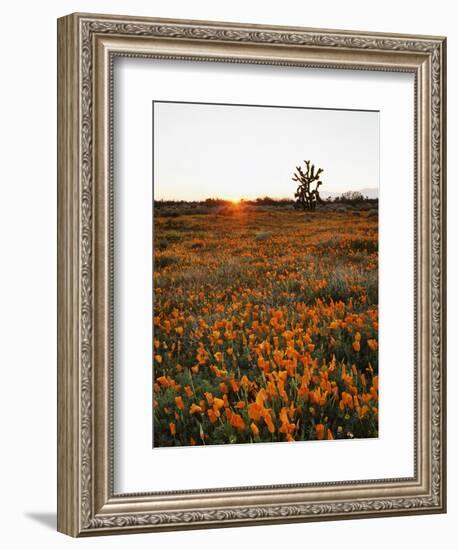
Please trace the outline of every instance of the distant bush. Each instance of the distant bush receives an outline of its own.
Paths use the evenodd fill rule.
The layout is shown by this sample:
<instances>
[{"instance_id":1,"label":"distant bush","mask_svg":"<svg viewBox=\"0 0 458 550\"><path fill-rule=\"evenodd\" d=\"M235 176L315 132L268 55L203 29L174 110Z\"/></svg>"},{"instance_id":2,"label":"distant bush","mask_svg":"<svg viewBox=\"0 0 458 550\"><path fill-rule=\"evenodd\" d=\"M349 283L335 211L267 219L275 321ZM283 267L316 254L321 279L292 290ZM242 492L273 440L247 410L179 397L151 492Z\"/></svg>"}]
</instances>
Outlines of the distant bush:
<instances>
[{"instance_id":1,"label":"distant bush","mask_svg":"<svg viewBox=\"0 0 458 550\"><path fill-rule=\"evenodd\" d=\"M166 250L169 244L167 240L164 238L160 238L162 239L159 239L156 245L158 249L159 250L161 251Z\"/></svg>"},{"instance_id":2,"label":"distant bush","mask_svg":"<svg viewBox=\"0 0 458 550\"><path fill-rule=\"evenodd\" d=\"M284 205L290 203L292 203L292 201L288 199L274 199L270 197L267 196L262 198L258 198L254 201L249 201L250 203L260 205L270 205L268 206Z\"/></svg>"},{"instance_id":3,"label":"distant bush","mask_svg":"<svg viewBox=\"0 0 458 550\"><path fill-rule=\"evenodd\" d=\"M365 198L360 192L356 191L348 191L337 197L334 200L334 202L338 202L350 204L354 204L358 202L361 202L365 200Z\"/></svg>"},{"instance_id":4,"label":"distant bush","mask_svg":"<svg viewBox=\"0 0 458 550\"><path fill-rule=\"evenodd\" d=\"M174 229L166 231L165 230L164 236L168 243L177 242L179 242L182 238L182 236L180 232Z\"/></svg>"},{"instance_id":5,"label":"distant bush","mask_svg":"<svg viewBox=\"0 0 458 550\"><path fill-rule=\"evenodd\" d=\"M342 193L342 195L335 197L333 201L334 203L338 203L352 205L361 205L361 203L367 206L373 204L378 205L378 199L371 199L364 195L358 191L349 191Z\"/></svg>"},{"instance_id":6,"label":"distant bush","mask_svg":"<svg viewBox=\"0 0 458 550\"><path fill-rule=\"evenodd\" d=\"M230 205L231 201L226 200L217 198L208 198L204 201L201 202L207 206L221 206Z\"/></svg>"},{"instance_id":7,"label":"distant bush","mask_svg":"<svg viewBox=\"0 0 458 550\"><path fill-rule=\"evenodd\" d=\"M260 232L256 233L255 238L256 241L263 241L270 240L272 236L272 233L265 231Z\"/></svg>"},{"instance_id":8,"label":"distant bush","mask_svg":"<svg viewBox=\"0 0 458 550\"><path fill-rule=\"evenodd\" d=\"M162 211L158 213L160 216L167 217L178 217L180 214L178 212L172 211Z\"/></svg>"},{"instance_id":9,"label":"distant bush","mask_svg":"<svg viewBox=\"0 0 458 550\"><path fill-rule=\"evenodd\" d=\"M354 250L363 251L369 253L374 253L378 251L378 241L372 238L354 238L350 240L350 247Z\"/></svg>"},{"instance_id":10,"label":"distant bush","mask_svg":"<svg viewBox=\"0 0 458 550\"><path fill-rule=\"evenodd\" d=\"M156 268L161 268L176 264L180 261L178 256L168 255L157 255L159 256L155 256L154 263Z\"/></svg>"}]
</instances>

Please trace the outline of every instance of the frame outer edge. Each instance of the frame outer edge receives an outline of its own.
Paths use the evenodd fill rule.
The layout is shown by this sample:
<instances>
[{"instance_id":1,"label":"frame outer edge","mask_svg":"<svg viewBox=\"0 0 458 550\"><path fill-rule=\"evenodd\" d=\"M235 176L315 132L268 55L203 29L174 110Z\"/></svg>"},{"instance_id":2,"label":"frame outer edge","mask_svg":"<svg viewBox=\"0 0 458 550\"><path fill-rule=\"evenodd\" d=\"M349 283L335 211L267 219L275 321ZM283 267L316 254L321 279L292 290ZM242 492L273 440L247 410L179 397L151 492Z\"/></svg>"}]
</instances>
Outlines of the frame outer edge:
<instances>
[{"instance_id":1,"label":"frame outer edge","mask_svg":"<svg viewBox=\"0 0 458 550\"><path fill-rule=\"evenodd\" d=\"M58 530L72 536L249 525L381 516L445 512L445 496L445 278L445 39L441 37L418 37L386 34L322 29L297 29L297 35L292 35L293 28L269 27L254 25L115 16L99 16L95 14L73 14L58 20L58 304ZM271 507L194 510L183 512L169 510L158 513L128 514L120 510L111 516L94 513L94 493L97 474L94 470L94 398L93 348L94 232L93 206L94 194L94 177L91 153L93 145L92 50L90 37L92 32L108 35L156 36L167 41L174 37L178 40L278 44L315 46L315 36L326 35L326 47L374 50L397 50L434 55L434 98L439 116L435 118L437 133L431 144L436 154L433 179L437 201L433 218L436 223L433 233L439 245L433 250L436 260L435 298L439 307L435 319L437 346L433 354L434 360L436 410L432 458L436 467L434 483L428 480L430 493L416 498L359 499L354 502Z\"/></svg>"},{"instance_id":2,"label":"frame outer edge","mask_svg":"<svg viewBox=\"0 0 458 550\"><path fill-rule=\"evenodd\" d=\"M441 506L443 513L447 513L447 115L447 38L443 37L441 45L441 122L441 208L440 214L442 247L440 252L441 264L441 282L440 280L442 315L440 320L441 334L441 375L442 379L441 394L441 424L442 437L441 462L442 480L441 493L442 497Z\"/></svg>"},{"instance_id":3,"label":"frame outer edge","mask_svg":"<svg viewBox=\"0 0 458 550\"><path fill-rule=\"evenodd\" d=\"M79 317L79 226L79 151L79 70L77 20L73 15L57 19L57 40L58 44L57 67L57 158L57 204L58 208L57 237L58 262L57 267L57 316L58 320L57 379L57 432L58 436L57 451L57 531L75 537L81 532L80 507L80 434Z\"/></svg>"},{"instance_id":4,"label":"frame outer edge","mask_svg":"<svg viewBox=\"0 0 458 550\"><path fill-rule=\"evenodd\" d=\"M189 26L238 29L245 30L277 31L296 32L318 32L322 34L356 35L371 38L375 37L380 38L387 37L397 39L413 38L417 40L423 40L428 42L432 40L439 41L445 40L445 36L440 35L418 34L391 32L373 31L368 31L359 29L338 29L325 27L321 28L290 25L281 25L262 23L250 23L238 21L196 19L182 18L179 19L166 17L153 17L142 15L133 15L113 14L89 12L74 12L68 16L74 16L83 19L97 21L108 21L113 23L118 22L131 24L142 23L153 23L167 25L171 25L176 24L184 26Z\"/></svg>"}]
</instances>

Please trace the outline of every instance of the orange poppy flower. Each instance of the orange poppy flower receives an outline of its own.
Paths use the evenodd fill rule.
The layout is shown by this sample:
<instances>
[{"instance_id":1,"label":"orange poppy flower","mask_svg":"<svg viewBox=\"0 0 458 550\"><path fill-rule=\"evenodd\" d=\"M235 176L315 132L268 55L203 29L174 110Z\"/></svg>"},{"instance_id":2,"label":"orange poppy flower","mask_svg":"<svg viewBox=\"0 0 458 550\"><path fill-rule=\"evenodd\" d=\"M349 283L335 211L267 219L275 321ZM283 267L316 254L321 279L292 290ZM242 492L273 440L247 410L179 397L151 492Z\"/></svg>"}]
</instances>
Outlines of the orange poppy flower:
<instances>
[{"instance_id":1,"label":"orange poppy flower","mask_svg":"<svg viewBox=\"0 0 458 550\"><path fill-rule=\"evenodd\" d=\"M367 343L369 347L372 351L376 351L378 348L378 344L377 340L373 339L369 339L368 338Z\"/></svg>"},{"instance_id":2,"label":"orange poppy flower","mask_svg":"<svg viewBox=\"0 0 458 550\"><path fill-rule=\"evenodd\" d=\"M168 387L170 384L169 380L165 376L161 376L157 378L157 382L162 386Z\"/></svg>"},{"instance_id":3,"label":"orange poppy flower","mask_svg":"<svg viewBox=\"0 0 458 550\"><path fill-rule=\"evenodd\" d=\"M270 433L274 433L275 431L275 425L274 425L270 414L268 411L264 411L263 418L265 422Z\"/></svg>"},{"instance_id":4,"label":"orange poppy flower","mask_svg":"<svg viewBox=\"0 0 458 550\"><path fill-rule=\"evenodd\" d=\"M354 402L351 394L346 392L342 392L342 400L344 404L345 406L346 404L349 408L353 409L354 406Z\"/></svg>"},{"instance_id":5,"label":"orange poppy flower","mask_svg":"<svg viewBox=\"0 0 458 550\"><path fill-rule=\"evenodd\" d=\"M235 393L239 391L240 387L240 383L236 380L233 378L232 377L229 381L230 384L232 389Z\"/></svg>"},{"instance_id":6,"label":"orange poppy flower","mask_svg":"<svg viewBox=\"0 0 458 550\"><path fill-rule=\"evenodd\" d=\"M219 411L217 414L213 409L208 409L207 414L209 419L211 423L215 423L218 419L219 415Z\"/></svg>"},{"instance_id":7,"label":"orange poppy flower","mask_svg":"<svg viewBox=\"0 0 458 550\"><path fill-rule=\"evenodd\" d=\"M216 410L220 410L224 405L224 400L216 397L214 398L213 399L213 408Z\"/></svg>"},{"instance_id":8,"label":"orange poppy flower","mask_svg":"<svg viewBox=\"0 0 458 550\"><path fill-rule=\"evenodd\" d=\"M184 410L184 404L183 400L181 396L179 396L175 398L175 400L176 404L180 410Z\"/></svg>"},{"instance_id":9,"label":"orange poppy flower","mask_svg":"<svg viewBox=\"0 0 458 550\"><path fill-rule=\"evenodd\" d=\"M243 431L245 428L245 424L242 418L239 414L233 413L232 413L229 420L232 426L239 430L239 431Z\"/></svg>"},{"instance_id":10,"label":"orange poppy flower","mask_svg":"<svg viewBox=\"0 0 458 550\"><path fill-rule=\"evenodd\" d=\"M267 394L268 392L269 396L274 397L277 395L277 389L275 384L273 381L269 381L267 384Z\"/></svg>"},{"instance_id":11,"label":"orange poppy flower","mask_svg":"<svg viewBox=\"0 0 458 550\"><path fill-rule=\"evenodd\" d=\"M373 386L375 390L378 390L378 376L374 376L373 379Z\"/></svg>"},{"instance_id":12,"label":"orange poppy flower","mask_svg":"<svg viewBox=\"0 0 458 550\"><path fill-rule=\"evenodd\" d=\"M258 392L256 398L256 403L262 406L263 406L264 402L267 398L268 397L267 393L264 388L261 388Z\"/></svg>"},{"instance_id":13,"label":"orange poppy flower","mask_svg":"<svg viewBox=\"0 0 458 550\"><path fill-rule=\"evenodd\" d=\"M250 418L255 421L259 421L262 415L263 408L257 403L250 403L248 413Z\"/></svg>"},{"instance_id":14,"label":"orange poppy flower","mask_svg":"<svg viewBox=\"0 0 458 550\"><path fill-rule=\"evenodd\" d=\"M259 430L255 423L253 421L250 425L250 427L252 431L255 436L259 435Z\"/></svg>"},{"instance_id":15,"label":"orange poppy flower","mask_svg":"<svg viewBox=\"0 0 458 550\"><path fill-rule=\"evenodd\" d=\"M213 397L211 393L209 392L205 392L204 395L207 400L207 401L210 406L213 405Z\"/></svg>"},{"instance_id":16,"label":"orange poppy flower","mask_svg":"<svg viewBox=\"0 0 458 550\"><path fill-rule=\"evenodd\" d=\"M320 440L324 439L325 427L324 425L320 423L315 426L316 436L318 440Z\"/></svg>"}]
</instances>

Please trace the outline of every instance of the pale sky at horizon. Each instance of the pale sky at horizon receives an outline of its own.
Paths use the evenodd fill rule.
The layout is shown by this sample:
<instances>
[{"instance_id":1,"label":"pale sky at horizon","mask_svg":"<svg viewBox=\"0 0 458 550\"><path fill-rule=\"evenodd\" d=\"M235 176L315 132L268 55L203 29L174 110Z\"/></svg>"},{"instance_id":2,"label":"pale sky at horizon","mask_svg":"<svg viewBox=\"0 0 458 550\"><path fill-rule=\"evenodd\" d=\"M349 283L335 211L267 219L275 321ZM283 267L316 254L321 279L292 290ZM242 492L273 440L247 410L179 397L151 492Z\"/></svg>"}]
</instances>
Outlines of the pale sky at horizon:
<instances>
[{"instance_id":1,"label":"pale sky at horizon","mask_svg":"<svg viewBox=\"0 0 458 550\"><path fill-rule=\"evenodd\" d=\"M274 198L293 198L297 184L291 180L297 164L302 166L305 158L323 169L321 195L379 187L379 112L225 105L154 102L154 196L155 200L203 200L207 198L219 198L228 200L251 199L267 196Z\"/></svg>"}]
</instances>

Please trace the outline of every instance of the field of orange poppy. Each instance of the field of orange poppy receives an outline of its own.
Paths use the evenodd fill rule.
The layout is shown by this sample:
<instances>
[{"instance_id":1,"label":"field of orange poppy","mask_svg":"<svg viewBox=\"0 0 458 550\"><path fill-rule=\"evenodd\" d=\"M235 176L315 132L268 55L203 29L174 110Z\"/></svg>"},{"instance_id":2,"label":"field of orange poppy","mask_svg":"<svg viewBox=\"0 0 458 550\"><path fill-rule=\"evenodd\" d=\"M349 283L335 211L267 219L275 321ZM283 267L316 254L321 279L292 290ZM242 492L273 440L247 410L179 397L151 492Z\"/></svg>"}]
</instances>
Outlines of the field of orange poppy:
<instances>
[{"instance_id":1,"label":"field of orange poppy","mask_svg":"<svg viewBox=\"0 0 458 550\"><path fill-rule=\"evenodd\" d=\"M301 212L285 208L250 208L235 204L222 210L210 209L205 213L179 212L166 216L155 212L154 233L154 315L153 426L155 447L364 438L378 437L378 218L376 210L347 209Z\"/></svg>"}]
</instances>

